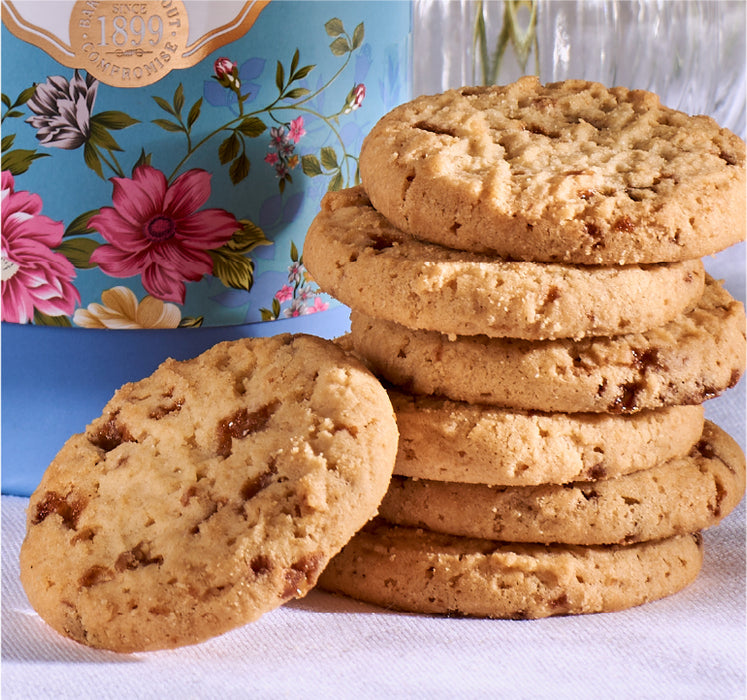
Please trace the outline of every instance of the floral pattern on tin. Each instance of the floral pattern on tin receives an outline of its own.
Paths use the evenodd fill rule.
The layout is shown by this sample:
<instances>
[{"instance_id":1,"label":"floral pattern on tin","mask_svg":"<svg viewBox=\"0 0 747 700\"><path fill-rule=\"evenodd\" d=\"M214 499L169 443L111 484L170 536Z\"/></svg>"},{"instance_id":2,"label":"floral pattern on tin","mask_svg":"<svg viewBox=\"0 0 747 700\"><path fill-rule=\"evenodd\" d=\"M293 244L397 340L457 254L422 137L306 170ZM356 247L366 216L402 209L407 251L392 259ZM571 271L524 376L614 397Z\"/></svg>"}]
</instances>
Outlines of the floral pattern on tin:
<instances>
[{"instance_id":1,"label":"floral pattern on tin","mask_svg":"<svg viewBox=\"0 0 747 700\"><path fill-rule=\"evenodd\" d=\"M2 225L0 251L2 307L2 321L28 323L34 320L38 322L47 317L58 317L70 315L80 300L79 292L72 283L75 273L74 266L65 255L54 250L62 243L64 228L61 222L57 222L42 214L42 202L39 196L27 191L15 191L15 178L10 171L2 171L2 205L1 209Z\"/></svg>"},{"instance_id":2,"label":"floral pattern on tin","mask_svg":"<svg viewBox=\"0 0 747 700\"><path fill-rule=\"evenodd\" d=\"M182 309L190 286L210 276L229 289L247 294L254 284L255 262L252 254L258 247L274 245L261 228L248 218L239 218L224 208L206 206L213 195L210 173L198 166L212 148L234 187L246 180L252 170L249 143L268 135L263 167L272 168L281 196L298 170L306 177L325 179L329 190L360 183L357 156L347 150L339 119L362 107L366 86L357 79L341 104L330 110L323 110L325 92L339 79L364 41L363 22L349 34L340 20L335 17L324 24L331 53L343 61L330 80L319 79L314 88L308 80L316 65L302 64L298 48L287 63L275 62L275 96L262 105L258 81L268 62L252 57L240 62L229 55L216 58L201 95L189 105L184 85L179 83L171 96L150 95L160 115L145 122L120 110L95 111L105 87L89 74L74 69L72 76L56 75L22 90L15 100L2 94L4 134L2 140L3 194L2 319L13 322L105 328L200 326L206 320L201 316L185 316ZM37 159L49 157L49 150L82 151L83 164L111 186L111 200L77 215L66 225L43 216L40 196L15 190L14 179L27 171ZM287 284L273 296L269 309L260 308L262 321L304 315L328 308L311 281L293 243ZM153 162L157 155L141 148L139 153L126 152L117 141L116 131L152 124L174 140L175 165L167 169ZM135 280L147 294L141 299L120 284L101 290L99 300L82 299L75 282L91 270L107 278ZM15 148L15 133L7 133L8 120L21 117L34 130L39 149ZM196 131L206 108L228 110L225 120L206 134ZM330 139L315 152L304 146L309 122L326 129Z\"/></svg>"}]
</instances>

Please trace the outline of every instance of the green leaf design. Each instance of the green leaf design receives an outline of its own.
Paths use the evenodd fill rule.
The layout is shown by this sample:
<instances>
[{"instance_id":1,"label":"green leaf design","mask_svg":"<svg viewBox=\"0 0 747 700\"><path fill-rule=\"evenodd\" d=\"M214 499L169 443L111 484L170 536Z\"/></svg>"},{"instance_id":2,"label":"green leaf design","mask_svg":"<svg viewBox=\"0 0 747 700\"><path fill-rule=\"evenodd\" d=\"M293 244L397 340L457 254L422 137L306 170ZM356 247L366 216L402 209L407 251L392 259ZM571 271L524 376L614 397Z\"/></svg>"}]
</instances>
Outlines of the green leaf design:
<instances>
[{"instance_id":1,"label":"green leaf design","mask_svg":"<svg viewBox=\"0 0 747 700\"><path fill-rule=\"evenodd\" d=\"M194 328L203 326L204 317L200 316L198 317L183 317L180 322L178 326L180 328Z\"/></svg>"},{"instance_id":2,"label":"green leaf design","mask_svg":"<svg viewBox=\"0 0 747 700\"><path fill-rule=\"evenodd\" d=\"M343 185L343 179L342 175L340 171L338 171L331 180L328 187L328 191L338 191L342 189Z\"/></svg>"},{"instance_id":3,"label":"green leaf design","mask_svg":"<svg viewBox=\"0 0 747 700\"><path fill-rule=\"evenodd\" d=\"M8 134L2 138L2 140L0 143L0 148L2 151L6 151L10 149L14 142L16 134Z\"/></svg>"},{"instance_id":4,"label":"green leaf design","mask_svg":"<svg viewBox=\"0 0 747 700\"><path fill-rule=\"evenodd\" d=\"M341 35L344 31L344 26L342 22L339 18L333 18L325 23L325 29L328 35L334 37Z\"/></svg>"},{"instance_id":5,"label":"green leaf design","mask_svg":"<svg viewBox=\"0 0 747 700\"><path fill-rule=\"evenodd\" d=\"M95 229L89 227L89 222L91 217L99 213L100 209L94 209L85 212L73 219L67 227L63 235L64 239L73 236L90 235L96 233Z\"/></svg>"},{"instance_id":6,"label":"green leaf design","mask_svg":"<svg viewBox=\"0 0 747 700\"><path fill-rule=\"evenodd\" d=\"M310 89L300 87L289 90L284 96L287 99L295 99L306 95L310 93Z\"/></svg>"},{"instance_id":7,"label":"green leaf design","mask_svg":"<svg viewBox=\"0 0 747 700\"><path fill-rule=\"evenodd\" d=\"M278 90L282 91L284 84L284 69L280 61L277 61L275 82Z\"/></svg>"},{"instance_id":8,"label":"green leaf design","mask_svg":"<svg viewBox=\"0 0 747 700\"><path fill-rule=\"evenodd\" d=\"M133 166L133 173L135 168L145 165L150 167L151 163L152 153L146 153L142 147L141 152L137 160Z\"/></svg>"},{"instance_id":9,"label":"green leaf design","mask_svg":"<svg viewBox=\"0 0 747 700\"><path fill-rule=\"evenodd\" d=\"M297 247L293 241L291 241L290 253L290 257L292 262L299 262L299 255Z\"/></svg>"},{"instance_id":10,"label":"green leaf design","mask_svg":"<svg viewBox=\"0 0 747 700\"><path fill-rule=\"evenodd\" d=\"M293 75L298 65L300 55L297 47L292 58L290 69L291 76Z\"/></svg>"},{"instance_id":11,"label":"green leaf design","mask_svg":"<svg viewBox=\"0 0 747 700\"><path fill-rule=\"evenodd\" d=\"M359 48L363 42L364 36L364 24L360 22L356 27L353 34L353 49Z\"/></svg>"},{"instance_id":12,"label":"green leaf design","mask_svg":"<svg viewBox=\"0 0 747 700\"><path fill-rule=\"evenodd\" d=\"M15 118L23 116L24 113L21 111L13 109L13 110L7 112L4 116L6 118Z\"/></svg>"},{"instance_id":13,"label":"green leaf design","mask_svg":"<svg viewBox=\"0 0 747 700\"><path fill-rule=\"evenodd\" d=\"M273 321L277 319L280 313L281 308L278 300L274 298L272 304L272 310L268 309L262 308L260 310L262 321Z\"/></svg>"},{"instance_id":14,"label":"green leaf design","mask_svg":"<svg viewBox=\"0 0 747 700\"><path fill-rule=\"evenodd\" d=\"M250 168L250 162L246 155L242 154L234 160L229 169L229 173L232 183L236 185L248 176Z\"/></svg>"},{"instance_id":15,"label":"green leaf design","mask_svg":"<svg viewBox=\"0 0 747 700\"><path fill-rule=\"evenodd\" d=\"M259 245L272 245L272 241L267 238L261 228L249 220L243 219L239 221L241 228L233 236L229 242L222 247L229 251L243 255L248 253Z\"/></svg>"},{"instance_id":16,"label":"green leaf design","mask_svg":"<svg viewBox=\"0 0 747 700\"><path fill-rule=\"evenodd\" d=\"M103 173L101 162L97 151L94 145L89 140L84 147L84 160L85 164L103 179L105 179Z\"/></svg>"},{"instance_id":17,"label":"green leaf design","mask_svg":"<svg viewBox=\"0 0 747 700\"><path fill-rule=\"evenodd\" d=\"M329 47L332 52L335 56L342 56L351 51L350 45L348 41L345 37L340 36L331 43Z\"/></svg>"},{"instance_id":18,"label":"green leaf design","mask_svg":"<svg viewBox=\"0 0 747 700\"><path fill-rule=\"evenodd\" d=\"M90 119L94 121L102 126L109 129L117 130L132 126L140 121L121 111L105 111L97 114Z\"/></svg>"},{"instance_id":19,"label":"green leaf design","mask_svg":"<svg viewBox=\"0 0 747 700\"><path fill-rule=\"evenodd\" d=\"M254 116L251 116L244 118L237 128L244 135L248 137L255 138L262 134L267 128L262 120Z\"/></svg>"},{"instance_id":20,"label":"green leaf design","mask_svg":"<svg viewBox=\"0 0 747 700\"><path fill-rule=\"evenodd\" d=\"M314 177L322 174L321 166L318 158L312 154L307 155L302 155L301 160L302 170L304 174L310 177Z\"/></svg>"},{"instance_id":21,"label":"green leaf design","mask_svg":"<svg viewBox=\"0 0 747 700\"><path fill-rule=\"evenodd\" d=\"M172 107L166 100L161 97L157 95L153 95L152 98L158 105L161 109L174 116L178 116L174 112Z\"/></svg>"},{"instance_id":22,"label":"green leaf design","mask_svg":"<svg viewBox=\"0 0 747 700\"><path fill-rule=\"evenodd\" d=\"M340 167L339 166L336 153L332 147L326 146L321 149L320 153L322 166L327 170L334 170Z\"/></svg>"},{"instance_id":23,"label":"green leaf design","mask_svg":"<svg viewBox=\"0 0 747 700\"><path fill-rule=\"evenodd\" d=\"M203 99L201 96L194 104L191 108L188 114L187 125L189 128L195 123L198 118L200 114Z\"/></svg>"},{"instance_id":24,"label":"green leaf design","mask_svg":"<svg viewBox=\"0 0 747 700\"><path fill-rule=\"evenodd\" d=\"M122 149L111 135L106 127L98 121L96 116L90 118L90 135L88 143L101 147L109 151L122 151Z\"/></svg>"},{"instance_id":25,"label":"green leaf design","mask_svg":"<svg viewBox=\"0 0 747 700\"><path fill-rule=\"evenodd\" d=\"M18 175L27 171L34 160L44 157L48 157L49 154L42 153L38 153L34 150L22 149L17 149L5 152L2 155L0 167L4 170L8 170L14 175Z\"/></svg>"},{"instance_id":26,"label":"green leaf design","mask_svg":"<svg viewBox=\"0 0 747 700\"><path fill-rule=\"evenodd\" d=\"M36 83L21 92L13 105L15 107L24 104L33 97L37 88Z\"/></svg>"},{"instance_id":27,"label":"green leaf design","mask_svg":"<svg viewBox=\"0 0 747 700\"><path fill-rule=\"evenodd\" d=\"M61 316L51 316L43 313L36 309L34 311L34 324L41 326L68 327L73 327L69 317L63 315Z\"/></svg>"},{"instance_id":28,"label":"green leaf design","mask_svg":"<svg viewBox=\"0 0 747 700\"><path fill-rule=\"evenodd\" d=\"M213 261L213 275L228 287L236 289L250 291L253 285L254 264L251 259L239 254L229 251L224 247L217 250L208 251Z\"/></svg>"},{"instance_id":29,"label":"green leaf design","mask_svg":"<svg viewBox=\"0 0 747 700\"><path fill-rule=\"evenodd\" d=\"M151 122L168 132L182 132L184 127L172 121L164 119L156 119Z\"/></svg>"},{"instance_id":30,"label":"green leaf design","mask_svg":"<svg viewBox=\"0 0 747 700\"><path fill-rule=\"evenodd\" d=\"M218 151L220 162L223 165L235 159L239 152L240 148L240 140L234 131L220 144Z\"/></svg>"},{"instance_id":31,"label":"green leaf design","mask_svg":"<svg viewBox=\"0 0 747 700\"><path fill-rule=\"evenodd\" d=\"M96 267L96 264L90 262L91 254L99 247L100 243L89 238L71 238L63 241L55 250L64 255L77 269L90 269Z\"/></svg>"},{"instance_id":32,"label":"green leaf design","mask_svg":"<svg viewBox=\"0 0 747 700\"><path fill-rule=\"evenodd\" d=\"M308 65L302 67L292 74L291 81L299 80L305 78L315 67L315 65Z\"/></svg>"},{"instance_id":33,"label":"green leaf design","mask_svg":"<svg viewBox=\"0 0 747 700\"><path fill-rule=\"evenodd\" d=\"M173 104L175 112L175 115L180 115L184 105L185 99L184 97L183 86L180 82L175 91L173 99Z\"/></svg>"},{"instance_id":34,"label":"green leaf design","mask_svg":"<svg viewBox=\"0 0 747 700\"><path fill-rule=\"evenodd\" d=\"M9 97L4 93L0 93L1 95L2 103L8 108L12 107L11 106L11 102Z\"/></svg>"}]
</instances>

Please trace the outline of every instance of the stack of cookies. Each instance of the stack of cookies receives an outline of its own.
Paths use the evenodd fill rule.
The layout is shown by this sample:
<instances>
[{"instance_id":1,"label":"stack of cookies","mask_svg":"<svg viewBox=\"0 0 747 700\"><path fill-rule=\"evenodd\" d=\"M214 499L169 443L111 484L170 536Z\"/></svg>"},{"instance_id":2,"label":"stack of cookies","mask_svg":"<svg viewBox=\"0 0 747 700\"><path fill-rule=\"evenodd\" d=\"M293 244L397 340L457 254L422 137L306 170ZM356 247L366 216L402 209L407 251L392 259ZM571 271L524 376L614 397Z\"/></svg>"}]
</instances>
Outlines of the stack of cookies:
<instances>
[{"instance_id":1,"label":"stack of cookies","mask_svg":"<svg viewBox=\"0 0 747 700\"><path fill-rule=\"evenodd\" d=\"M321 574L322 588L401 610L494 617L533 617L618 610L672 594L696 578L702 562L701 530L714 526L740 502L745 490L745 456L733 438L704 418L703 403L738 383L746 364L744 307L704 271L701 259L745 239L745 143L708 117L687 115L662 106L656 94L579 81L543 85L533 77L510 85L461 89L413 100L382 118L364 142L360 160L363 187L328 194L305 240L304 263L322 289L351 307L351 332L343 339L388 386L401 434L393 477L376 519L359 532Z\"/></svg>"}]
</instances>

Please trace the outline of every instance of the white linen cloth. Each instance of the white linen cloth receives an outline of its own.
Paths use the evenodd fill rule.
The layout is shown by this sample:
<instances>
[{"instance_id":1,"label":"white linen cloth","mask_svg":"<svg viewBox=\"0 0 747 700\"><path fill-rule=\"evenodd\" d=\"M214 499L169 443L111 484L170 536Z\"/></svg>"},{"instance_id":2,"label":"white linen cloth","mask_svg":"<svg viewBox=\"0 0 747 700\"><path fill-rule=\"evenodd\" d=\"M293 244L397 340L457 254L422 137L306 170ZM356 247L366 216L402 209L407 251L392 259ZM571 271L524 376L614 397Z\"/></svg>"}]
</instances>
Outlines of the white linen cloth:
<instances>
[{"instance_id":1,"label":"white linen cloth","mask_svg":"<svg viewBox=\"0 0 747 700\"><path fill-rule=\"evenodd\" d=\"M318 591L263 616L260 620L199 645L176 650L123 655L90 649L62 637L47 627L30 607L19 582L18 553L23 536L26 498L2 497L2 698L271 698L566 698L744 698L746 689L745 502L717 527L705 532L705 563L697 581L677 595L622 612L527 621L457 619L396 613ZM706 403L706 414L745 446L745 379L736 388ZM740 245L704 262L715 277L726 279L727 290L744 301L745 246Z\"/></svg>"}]
</instances>

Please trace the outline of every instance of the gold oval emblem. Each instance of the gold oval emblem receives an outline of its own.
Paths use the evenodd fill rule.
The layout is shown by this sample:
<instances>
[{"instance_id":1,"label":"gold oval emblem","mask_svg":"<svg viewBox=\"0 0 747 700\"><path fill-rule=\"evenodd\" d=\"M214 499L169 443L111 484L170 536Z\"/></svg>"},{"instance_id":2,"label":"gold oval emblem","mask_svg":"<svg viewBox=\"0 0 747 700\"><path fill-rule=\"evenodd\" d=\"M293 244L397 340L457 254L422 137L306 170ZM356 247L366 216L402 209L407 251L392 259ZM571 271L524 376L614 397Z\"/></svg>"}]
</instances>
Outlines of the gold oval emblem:
<instances>
[{"instance_id":1,"label":"gold oval emblem","mask_svg":"<svg viewBox=\"0 0 747 700\"><path fill-rule=\"evenodd\" d=\"M206 1L190 4L189 14L181 0L145 0L138 2L117 2L113 0L58 0L50 9L47 3L15 3L10 0L2 2L2 19L7 28L19 38L37 46L65 66L85 70L103 83L116 87L134 88L149 85L161 79L172 70L194 66L212 52L246 34L270 0L251 0L241 3L213 3Z\"/></svg>"},{"instance_id":2,"label":"gold oval emblem","mask_svg":"<svg viewBox=\"0 0 747 700\"><path fill-rule=\"evenodd\" d=\"M181 0L147 0L143 2L94 2L78 0L71 11L69 28L71 47L79 60L80 67L103 82L117 87L133 87L149 85L159 80L174 68L186 67L181 61L189 36L187 13Z\"/></svg>"}]
</instances>

